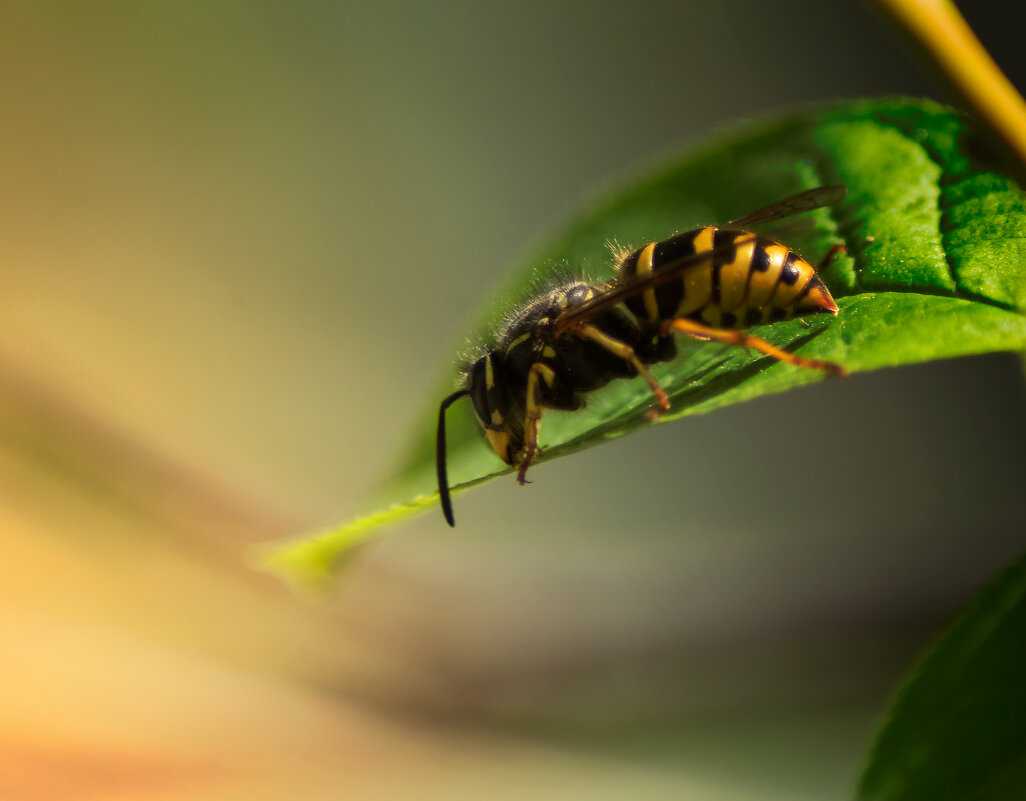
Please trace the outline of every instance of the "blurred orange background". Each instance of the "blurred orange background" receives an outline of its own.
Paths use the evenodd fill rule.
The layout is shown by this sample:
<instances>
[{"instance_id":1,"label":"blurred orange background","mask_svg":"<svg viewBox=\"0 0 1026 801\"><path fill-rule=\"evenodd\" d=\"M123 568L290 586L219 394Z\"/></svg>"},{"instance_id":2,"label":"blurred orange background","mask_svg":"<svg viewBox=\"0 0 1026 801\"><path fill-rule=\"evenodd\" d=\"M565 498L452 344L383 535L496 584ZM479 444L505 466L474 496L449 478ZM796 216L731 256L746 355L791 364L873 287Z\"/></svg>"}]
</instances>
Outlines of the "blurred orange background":
<instances>
[{"instance_id":1,"label":"blurred orange background","mask_svg":"<svg viewBox=\"0 0 1026 801\"><path fill-rule=\"evenodd\" d=\"M461 526L452 531L433 513L365 548L328 598L304 598L246 566L253 544L343 520L386 473L503 268L594 189L733 120L828 97L937 92L864 9L808 2L696 4L651 2L622 5L220 2L7 3L0 13L0 791L2 799L552 798L847 799L864 752L901 674L978 586L1024 548L1022 372L1012 355L957 361L832 382L631 437L539 468L527 491L500 480L459 498ZM1019 86L1025 64L994 4L980 4L971 19ZM828 430L830 448L812 454L800 438L810 424Z\"/></svg>"}]
</instances>

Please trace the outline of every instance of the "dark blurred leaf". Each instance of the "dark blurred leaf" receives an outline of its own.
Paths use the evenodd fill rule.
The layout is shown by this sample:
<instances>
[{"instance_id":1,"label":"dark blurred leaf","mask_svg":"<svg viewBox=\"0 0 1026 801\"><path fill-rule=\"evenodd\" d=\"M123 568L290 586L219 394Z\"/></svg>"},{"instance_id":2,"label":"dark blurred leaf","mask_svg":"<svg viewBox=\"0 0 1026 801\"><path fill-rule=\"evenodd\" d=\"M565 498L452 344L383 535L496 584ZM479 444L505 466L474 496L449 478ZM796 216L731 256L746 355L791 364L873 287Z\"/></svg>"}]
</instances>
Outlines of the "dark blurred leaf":
<instances>
[{"instance_id":1,"label":"dark blurred leaf","mask_svg":"<svg viewBox=\"0 0 1026 801\"><path fill-rule=\"evenodd\" d=\"M940 640L902 690L877 741L862 779L859 796L867 801L993 801L1026 799L1026 558L988 587Z\"/></svg>"},{"instance_id":2,"label":"dark blurred leaf","mask_svg":"<svg viewBox=\"0 0 1026 801\"><path fill-rule=\"evenodd\" d=\"M838 207L813 211L809 228L786 242L815 263L836 242L848 247L823 274L840 305L838 318L779 323L757 329L758 335L778 345L841 364L852 372L983 352L1023 349L1026 344L1026 200L1012 181L973 162L967 154L967 122L957 112L926 101L861 101L749 124L593 203L545 246L525 258L487 319L496 320L543 278L571 268L600 279L611 276L608 241L637 245L703 224L726 221L812 186L847 184L848 199ZM436 505L433 447L438 401L453 388L458 367L449 366L436 390L418 401L426 410L408 453L370 508L378 511L339 528L282 546L266 559L265 567L307 584L330 576L340 555L390 521ZM672 398L673 408L658 424L823 379L821 375L719 345L682 342L679 359L654 371ZM616 381L591 396L587 410L571 414L548 412L542 424L543 462L644 426L652 397L642 381ZM452 486L462 489L508 470L482 441L466 401L450 409L449 464Z\"/></svg>"}]
</instances>

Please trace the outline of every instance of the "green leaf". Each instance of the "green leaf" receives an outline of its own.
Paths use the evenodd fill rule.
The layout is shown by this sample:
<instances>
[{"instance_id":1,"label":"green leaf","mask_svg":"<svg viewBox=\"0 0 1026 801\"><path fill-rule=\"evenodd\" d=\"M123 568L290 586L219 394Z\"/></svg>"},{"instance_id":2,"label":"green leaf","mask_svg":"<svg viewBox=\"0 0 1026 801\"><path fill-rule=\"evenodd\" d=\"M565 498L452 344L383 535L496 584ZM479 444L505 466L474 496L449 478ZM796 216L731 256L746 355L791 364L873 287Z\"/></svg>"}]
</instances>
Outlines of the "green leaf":
<instances>
[{"instance_id":1,"label":"green leaf","mask_svg":"<svg viewBox=\"0 0 1026 801\"><path fill-rule=\"evenodd\" d=\"M985 590L940 639L900 693L886 725L880 733L860 783L859 797L868 801L953 801L1026 798L1026 559L1022 559Z\"/></svg>"},{"instance_id":2,"label":"green leaf","mask_svg":"<svg viewBox=\"0 0 1026 801\"><path fill-rule=\"evenodd\" d=\"M841 364L852 372L992 351L1021 350L1026 346L1026 200L1012 181L972 160L966 119L950 109L922 100L859 101L748 124L592 203L547 244L523 260L486 320L500 320L503 311L528 296L540 280L573 269L604 280L613 274L607 243L613 241L634 246L700 225L725 221L814 186L845 183L848 199L835 208L813 211L809 230L780 237L815 264L834 243L847 247L822 274L840 305L840 315L777 323L754 330L773 344ZM428 404L408 452L365 516L348 525L279 547L266 557L262 566L303 584L329 578L343 553L372 536L380 525L435 506L434 441L438 401L456 385L458 366L449 365ZM672 398L673 408L658 424L819 380L824 376L718 344L681 341L678 359L653 371ZM644 426L653 398L643 382L619 380L592 394L583 412L546 414L542 428L543 462ZM510 471L483 442L466 400L449 409L449 476L455 490Z\"/></svg>"}]
</instances>

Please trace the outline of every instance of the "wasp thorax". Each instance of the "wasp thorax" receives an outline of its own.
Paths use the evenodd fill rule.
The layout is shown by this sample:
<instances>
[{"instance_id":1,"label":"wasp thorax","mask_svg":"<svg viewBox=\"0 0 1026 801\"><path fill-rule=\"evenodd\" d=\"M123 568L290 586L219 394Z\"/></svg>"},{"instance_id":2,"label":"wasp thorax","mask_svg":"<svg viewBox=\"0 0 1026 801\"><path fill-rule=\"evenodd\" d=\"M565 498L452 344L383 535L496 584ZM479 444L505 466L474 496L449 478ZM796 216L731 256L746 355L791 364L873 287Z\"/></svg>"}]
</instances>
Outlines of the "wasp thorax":
<instances>
[{"instance_id":1,"label":"wasp thorax","mask_svg":"<svg viewBox=\"0 0 1026 801\"><path fill-rule=\"evenodd\" d=\"M574 285L565 291L562 296L566 307L572 307L580 305L585 301L590 298L593 293L590 286L582 283Z\"/></svg>"}]
</instances>

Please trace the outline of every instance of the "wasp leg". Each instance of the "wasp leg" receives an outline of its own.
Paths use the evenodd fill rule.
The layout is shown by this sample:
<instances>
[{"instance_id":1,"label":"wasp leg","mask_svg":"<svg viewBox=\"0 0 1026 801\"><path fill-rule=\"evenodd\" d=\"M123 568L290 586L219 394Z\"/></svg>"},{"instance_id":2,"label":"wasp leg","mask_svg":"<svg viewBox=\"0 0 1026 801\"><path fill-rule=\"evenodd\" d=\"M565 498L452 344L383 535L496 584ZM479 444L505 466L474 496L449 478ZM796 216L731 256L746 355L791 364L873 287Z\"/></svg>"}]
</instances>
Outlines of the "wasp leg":
<instances>
[{"instance_id":1,"label":"wasp leg","mask_svg":"<svg viewBox=\"0 0 1026 801\"><path fill-rule=\"evenodd\" d=\"M757 337L752 336L744 331L713 328L686 318L677 318L663 323L660 329L660 335L666 335L672 330L677 330L702 339L711 339L743 348L753 348L769 356L799 367L821 370L835 376L845 376L848 372L841 366L830 362L798 356L783 350Z\"/></svg>"},{"instance_id":2,"label":"wasp leg","mask_svg":"<svg viewBox=\"0 0 1026 801\"><path fill-rule=\"evenodd\" d=\"M541 418L543 411L538 398L538 383L539 377L547 383L551 385L555 378L555 373L551 368L540 362L535 362L528 372L526 392L526 410L524 428L525 442L518 469L517 479L519 484L523 485L527 483L526 474L537 453Z\"/></svg>"},{"instance_id":3,"label":"wasp leg","mask_svg":"<svg viewBox=\"0 0 1026 801\"><path fill-rule=\"evenodd\" d=\"M841 252L848 252L844 244L834 244L827 252L819 264L815 268L817 273L826 268L837 254Z\"/></svg>"},{"instance_id":4,"label":"wasp leg","mask_svg":"<svg viewBox=\"0 0 1026 801\"><path fill-rule=\"evenodd\" d=\"M658 410L653 410L655 416L665 413L670 407L670 402L664 390L637 356L633 348L621 341L607 335L594 325L582 324L576 328L575 333L579 336L590 341L594 342L615 355L630 363L651 389L657 400Z\"/></svg>"}]
</instances>

